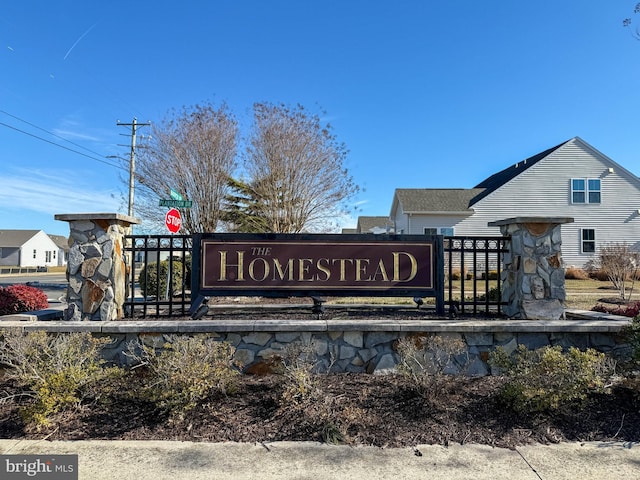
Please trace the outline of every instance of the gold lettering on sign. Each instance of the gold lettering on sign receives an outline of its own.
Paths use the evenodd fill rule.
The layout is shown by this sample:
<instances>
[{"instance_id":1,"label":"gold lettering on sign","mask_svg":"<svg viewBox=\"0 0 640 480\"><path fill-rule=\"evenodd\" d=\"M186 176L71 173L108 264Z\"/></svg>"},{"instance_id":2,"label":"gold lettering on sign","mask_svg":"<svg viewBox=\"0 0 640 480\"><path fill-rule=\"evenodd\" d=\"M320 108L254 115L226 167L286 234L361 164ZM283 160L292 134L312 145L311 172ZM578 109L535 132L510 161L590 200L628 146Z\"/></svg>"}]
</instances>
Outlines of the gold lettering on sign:
<instances>
[{"instance_id":1,"label":"gold lettering on sign","mask_svg":"<svg viewBox=\"0 0 640 480\"><path fill-rule=\"evenodd\" d=\"M331 276L331 272L329 266L329 258L320 258L317 263L317 267L318 271L325 275L322 279L319 272L316 279L319 281L323 281L325 282L329 280Z\"/></svg>"},{"instance_id":2,"label":"gold lettering on sign","mask_svg":"<svg viewBox=\"0 0 640 480\"><path fill-rule=\"evenodd\" d=\"M304 258L306 259L299 259L299 281L313 281L313 275L309 278L305 277L307 276L305 275L309 273L311 262L312 264L312 259L308 258Z\"/></svg>"},{"instance_id":3,"label":"gold lettering on sign","mask_svg":"<svg viewBox=\"0 0 640 480\"><path fill-rule=\"evenodd\" d=\"M249 274L250 278L254 281L260 282L265 280L269 274L270 268L268 263L263 257L258 257L254 259L249 263ZM261 278L257 278L255 275L255 266L256 262L260 262L263 264L263 268L264 272Z\"/></svg>"},{"instance_id":4,"label":"gold lettering on sign","mask_svg":"<svg viewBox=\"0 0 640 480\"><path fill-rule=\"evenodd\" d=\"M382 278L382 281L387 282L389 281L388 274L387 276L386 268L384 264L383 259L379 259L378 266L376 270L373 275L372 280L375 282L379 274Z\"/></svg>"},{"instance_id":5,"label":"gold lettering on sign","mask_svg":"<svg viewBox=\"0 0 640 480\"><path fill-rule=\"evenodd\" d=\"M244 281L244 251L237 251L237 264L229 264L228 267L237 267L237 274L236 281ZM227 280L227 251L220 251L220 273L219 280L223 281Z\"/></svg>"},{"instance_id":6,"label":"gold lettering on sign","mask_svg":"<svg viewBox=\"0 0 640 480\"><path fill-rule=\"evenodd\" d=\"M293 265L294 259L290 258L286 263L286 266L283 271L283 266L277 258L274 258L274 265L275 269L274 274L274 281L276 278L276 272L277 272L279 280L284 280L286 274L289 281L294 281L294 267Z\"/></svg>"},{"instance_id":7,"label":"gold lettering on sign","mask_svg":"<svg viewBox=\"0 0 640 480\"><path fill-rule=\"evenodd\" d=\"M432 288L431 261L431 250L410 246L406 248L402 245L387 246L365 245L369 248L356 248L348 244L342 251L338 246L333 250L321 249L312 244L313 248L298 247L289 249L279 245L274 247L243 243L235 245L227 243L221 245L208 257L214 262L206 261L207 265L203 268L210 281L221 286L231 287L235 284L239 288L246 289L254 286L258 288L299 288L314 282L320 288L347 288L402 289L420 287ZM327 255L328 250L336 256Z\"/></svg>"},{"instance_id":8,"label":"gold lettering on sign","mask_svg":"<svg viewBox=\"0 0 640 480\"><path fill-rule=\"evenodd\" d=\"M393 282L408 282L412 280L416 276L418 268L417 267L417 261L414 256L407 252L393 252L394 262L394 273ZM410 273L407 279L402 280L399 278L400 272L400 255L404 255L408 257L411 263L411 268Z\"/></svg>"},{"instance_id":9,"label":"gold lettering on sign","mask_svg":"<svg viewBox=\"0 0 640 480\"><path fill-rule=\"evenodd\" d=\"M366 275L367 264L371 263L369 259L356 259L355 281L363 281L362 274ZM371 280L370 276L369 278L365 278L364 281L369 281Z\"/></svg>"},{"instance_id":10,"label":"gold lettering on sign","mask_svg":"<svg viewBox=\"0 0 640 480\"><path fill-rule=\"evenodd\" d=\"M339 281L344 282L346 281L346 267L345 269L346 261L353 265L353 260L351 259L346 259L342 258L340 259L333 259L332 263L334 264L338 262L340 266L340 276Z\"/></svg>"}]
</instances>

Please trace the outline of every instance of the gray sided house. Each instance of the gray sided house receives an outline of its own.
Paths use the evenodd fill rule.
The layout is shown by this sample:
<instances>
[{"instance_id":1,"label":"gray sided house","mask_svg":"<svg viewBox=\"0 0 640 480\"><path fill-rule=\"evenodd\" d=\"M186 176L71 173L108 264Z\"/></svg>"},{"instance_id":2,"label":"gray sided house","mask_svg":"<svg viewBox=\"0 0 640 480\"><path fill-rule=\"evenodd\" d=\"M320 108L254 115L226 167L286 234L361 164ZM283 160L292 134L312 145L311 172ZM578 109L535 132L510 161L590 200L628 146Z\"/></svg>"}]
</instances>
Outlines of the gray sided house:
<instances>
[{"instance_id":1,"label":"gray sided house","mask_svg":"<svg viewBox=\"0 0 640 480\"><path fill-rule=\"evenodd\" d=\"M41 230L0 230L0 266L33 267L48 267L64 265L65 261L64 249L58 245L51 237Z\"/></svg>"},{"instance_id":2,"label":"gray sided house","mask_svg":"<svg viewBox=\"0 0 640 480\"><path fill-rule=\"evenodd\" d=\"M420 234L442 234L448 236L471 236L500 235L499 227L488 227L489 222L521 216L573 217L575 222L562 225L563 257L565 266L583 267L589 260L595 259L601 246L613 243L625 243L634 249L640 249L640 179L630 172L576 136L570 140L517 163L489 177L471 189L396 189L389 217L397 233Z\"/></svg>"}]
</instances>

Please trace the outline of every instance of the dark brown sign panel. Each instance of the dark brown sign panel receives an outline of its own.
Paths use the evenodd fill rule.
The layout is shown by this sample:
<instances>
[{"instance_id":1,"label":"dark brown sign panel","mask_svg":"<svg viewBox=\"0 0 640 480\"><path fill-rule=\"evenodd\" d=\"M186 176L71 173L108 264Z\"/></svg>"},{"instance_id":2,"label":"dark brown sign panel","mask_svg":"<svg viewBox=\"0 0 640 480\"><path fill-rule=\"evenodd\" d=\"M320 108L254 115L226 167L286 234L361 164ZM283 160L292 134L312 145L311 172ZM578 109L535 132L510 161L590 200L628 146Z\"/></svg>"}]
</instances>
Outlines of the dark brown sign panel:
<instances>
[{"instance_id":1,"label":"dark brown sign panel","mask_svg":"<svg viewBox=\"0 0 640 480\"><path fill-rule=\"evenodd\" d=\"M264 241L222 241L204 239L202 243L201 289L258 290L263 289L281 291L295 290L332 291L343 290L356 291L430 290L435 288L433 268L434 245L429 242L418 243L388 242L364 242Z\"/></svg>"},{"instance_id":2,"label":"dark brown sign panel","mask_svg":"<svg viewBox=\"0 0 640 480\"><path fill-rule=\"evenodd\" d=\"M443 245L441 236L348 234L195 234L192 267L191 295L195 303L203 297L237 295L275 297L308 296L393 296L436 297L436 311L444 313Z\"/></svg>"}]
</instances>

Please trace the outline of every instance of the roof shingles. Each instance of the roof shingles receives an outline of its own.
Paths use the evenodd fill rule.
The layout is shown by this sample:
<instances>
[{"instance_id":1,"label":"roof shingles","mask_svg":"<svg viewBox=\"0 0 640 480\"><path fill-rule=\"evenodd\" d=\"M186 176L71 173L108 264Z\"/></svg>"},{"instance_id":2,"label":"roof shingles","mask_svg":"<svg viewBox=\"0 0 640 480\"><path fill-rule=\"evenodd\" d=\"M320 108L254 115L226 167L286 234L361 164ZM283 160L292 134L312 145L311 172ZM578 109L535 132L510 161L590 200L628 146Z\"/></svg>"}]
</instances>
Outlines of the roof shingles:
<instances>
[{"instance_id":1,"label":"roof shingles","mask_svg":"<svg viewBox=\"0 0 640 480\"><path fill-rule=\"evenodd\" d=\"M405 213L447 212L465 212L469 210L470 204L470 200L484 191L484 188L474 188L472 189L396 189L396 195Z\"/></svg>"}]
</instances>

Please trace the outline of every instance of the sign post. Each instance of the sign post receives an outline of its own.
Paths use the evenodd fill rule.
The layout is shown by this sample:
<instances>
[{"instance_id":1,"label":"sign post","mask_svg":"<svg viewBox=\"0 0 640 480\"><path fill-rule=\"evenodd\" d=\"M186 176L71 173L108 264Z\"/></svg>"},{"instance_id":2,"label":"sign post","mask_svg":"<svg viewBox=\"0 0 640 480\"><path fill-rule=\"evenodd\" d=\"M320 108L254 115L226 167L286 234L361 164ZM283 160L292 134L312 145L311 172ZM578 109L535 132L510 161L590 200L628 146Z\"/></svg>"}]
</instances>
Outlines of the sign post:
<instances>
[{"instance_id":1,"label":"sign post","mask_svg":"<svg viewBox=\"0 0 640 480\"><path fill-rule=\"evenodd\" d=\"M173 234L177 233L180 229L182 221L180 212L176 208L172 208L165 214L165 224L169 231ZM171 258L169 261L167 272L167 283L165 295L167 300L171 291L171 279L172 275L171 268ZM159 269L158 272L159 275Z\"/></svg>"},{"instance_id":2,"label":"sign post","mask_svg":"<svg viewBox=\"0 0 640 480\"><path fill-rule=\"evenodd\" d=\"M159 205L162 206L170 207L170 209L165 216L165 224L170 233L175 234L180 230L182 222L181 214L176 207L185 208L190 208L192 205L192 201L188 200L184 200L183 196L172 188L170 190L170 195L171 199L161 199ZM172 260L170 258L167 271L167 280L166 297L168 300L171 289L171 282L172 274L171 270Z\"/></svg>"}]
</instances>

